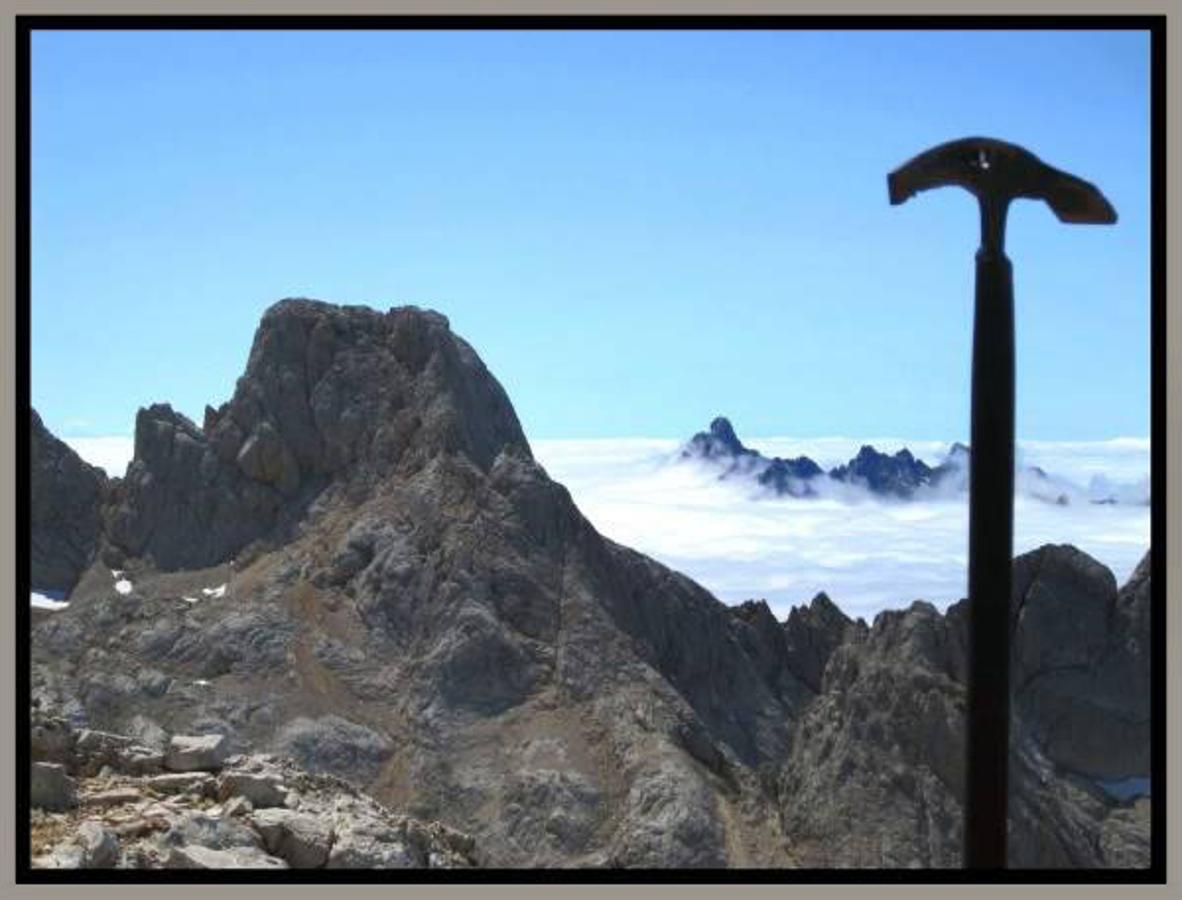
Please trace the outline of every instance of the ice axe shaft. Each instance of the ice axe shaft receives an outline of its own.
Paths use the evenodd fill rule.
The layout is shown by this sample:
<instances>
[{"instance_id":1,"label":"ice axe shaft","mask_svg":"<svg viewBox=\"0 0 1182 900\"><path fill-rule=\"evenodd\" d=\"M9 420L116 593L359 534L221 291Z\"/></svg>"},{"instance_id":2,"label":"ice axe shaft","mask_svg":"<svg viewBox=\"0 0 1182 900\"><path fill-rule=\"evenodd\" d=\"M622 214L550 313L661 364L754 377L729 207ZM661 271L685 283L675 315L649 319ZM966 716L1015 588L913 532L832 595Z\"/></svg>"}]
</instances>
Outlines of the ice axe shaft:
<instances>
[{"instance_id":1,"label":"ice axe shaft","mask_svg":"<svg viewBox=\"0 0 1182 900\"><path fill-rule=\"evenodd\" d=\"M1015 371L1014 309L1011 265L1004 252L1005 222L1009 204L1014 198L1042 199L1062 222L1108 224L1116 221L1116 212L1094 185L1049 166L1020 146L988 138L973 137L942 144L917 156L887 176L891 204L900 204L919 191L945 186L961 186L978 197L981 215L981 244L977 253L973 342L969 525L969 606L964 865L973 869L1000 869L1006 866L1010 705L1009 675L1014 465Z\"/></svg>"},{"instance_id":2,"label":"ice axe shaft","mask_svg":"<svg viewBox=\"0 0 1182 900\"><path fill-rule=\"evenodd\" d=\"M965 865L970 868L1000 868L1005 866L1008 782L1009 692L1009 610L1011 571L1014 471L1015 368L1013 291L1011 266L1004 254L986 252L983 248L977 255L972 371L968 586L970 606L965 826Z\"/></svg>"}]
</instances>

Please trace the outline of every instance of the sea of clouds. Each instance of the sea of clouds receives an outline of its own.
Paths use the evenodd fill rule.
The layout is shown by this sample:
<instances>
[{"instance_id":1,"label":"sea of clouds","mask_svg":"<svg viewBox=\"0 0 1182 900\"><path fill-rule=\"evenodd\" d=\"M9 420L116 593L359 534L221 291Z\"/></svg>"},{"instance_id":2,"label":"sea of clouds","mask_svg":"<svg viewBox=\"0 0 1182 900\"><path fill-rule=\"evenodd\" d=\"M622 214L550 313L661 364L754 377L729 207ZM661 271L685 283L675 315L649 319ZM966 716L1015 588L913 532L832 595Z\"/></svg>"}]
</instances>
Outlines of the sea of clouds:
<instances>
[{"instance_id":1,"label":"sea of clouds","mask_svg":"<svg viewBox=\"0 0 1182 900\"><path fill-rule=\"evenodd\" d=\"M580 509L603 535L639 550L692 577L726 603L763 597L779 617L823 590L848 614L871 619L875 613L923 598L942 609L966 594L967 502L964 494L908 501L880 499L858 490L844 490L814 499L769 496L747 479L718 479L718 470L705 463L677 461L681 442L671 439L534 440L533 451L551 477L567 486ZM1021 553L1047 543L1071 543L1103 562L1123 584L1150 545L1150 509L1135 502L1097 506L1086 498L1102 490L1133 501L1148 494L1149 440L1135 437L1093 442L1020 442L1019 465L1040 467L1074 491L1070 505L1057 506L1020 493L1015 502L1015 553ZM945 442L875 438L744 439L766 456L809 456L827 470L854 457L864 442L891 454L905 446L931 466L941 462L950 446ZM121 477L133 452L130 437L65 439L85 460Z\"/></svg>"},{"instance_id":2,"label":"sea of clouds","mask_svg":"<svg viewBox=\"0 0 1182 900\"><path fill-rule=\"evenodd\" d=\"M642 551L695 579L728 604L764 597L779 617L823 590L848 614L871 619L875 613L923 598L942 609L967 593L967 497L961 494L906 501L877 498L857 488L833 489L820 498L771 497L749 479L718 479L719 469L701 461L678 462L678 440L623 439L534 441L535 454L551 476L567 486L582 511L602 534ZM1149 440L1124 438L1097 442L1022 442L1018 454L1020 466L1039 466L1070 490L1073 502L1064 507L1019 494L1015 501L1015 553L1021 553L1048 543L1072 543L1107 565L1122 584L1149 547L1150 509L1134 501L1148 495ZM905 446L931 466L942 461L950 446L945 442L839 438L744 439L766 456L809 456L827 470L854 457L864 442L891 454ZM1106 488L1131 503L1101 506L1087 501L1093 492Z\"/></svg>"}]
</instances>

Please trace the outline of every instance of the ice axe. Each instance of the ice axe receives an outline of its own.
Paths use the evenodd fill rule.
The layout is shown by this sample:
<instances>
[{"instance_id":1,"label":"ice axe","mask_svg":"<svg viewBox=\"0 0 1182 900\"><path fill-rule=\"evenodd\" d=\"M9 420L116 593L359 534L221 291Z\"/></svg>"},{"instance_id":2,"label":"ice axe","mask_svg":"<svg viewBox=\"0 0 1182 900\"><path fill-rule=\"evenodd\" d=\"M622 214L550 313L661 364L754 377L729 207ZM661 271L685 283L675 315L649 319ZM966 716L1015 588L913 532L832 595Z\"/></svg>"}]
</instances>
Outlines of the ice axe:
<instances>
[{"instance_id":1,"label":"ice axe","mask_svg":"<svg viewBox=\"0 0 1182 900\"><path fill-rule=\"evenodd\" d=\"M969 650L966 790L964 812L964 865L973 869L1003 869L1006 863L1009 718L1010 610L1014 474L1014 327L1012 269L1004 251L1005 220L1010 201L1018 197L1045 201L1061 222L1112 224L1117 213L1094 185L1051 167L1020 146L988 138L972 137L941 144L915 157L888 175L889 202L899 205L919 191L951 185L963 187L978 198L981 220L981 245L977 252L972 368L969 527Z\"/></svg>"}]
</instances>

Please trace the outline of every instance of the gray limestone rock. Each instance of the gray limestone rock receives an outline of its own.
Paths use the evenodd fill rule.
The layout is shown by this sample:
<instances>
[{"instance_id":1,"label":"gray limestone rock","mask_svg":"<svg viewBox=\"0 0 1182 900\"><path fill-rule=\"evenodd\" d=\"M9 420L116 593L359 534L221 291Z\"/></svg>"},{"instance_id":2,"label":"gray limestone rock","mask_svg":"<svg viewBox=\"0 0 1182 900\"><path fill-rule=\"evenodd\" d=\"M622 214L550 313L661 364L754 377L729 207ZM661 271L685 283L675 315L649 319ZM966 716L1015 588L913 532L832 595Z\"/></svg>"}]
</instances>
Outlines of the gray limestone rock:
<instances>
[{"instance_id":1,"label":"gray limestone rock","mask_svg":"<svg viewBox=\"0 0 1182 900\"><path fill-rule=\"evenodd\" d=\"M1149 774L1150 687L1148 554L1119 593L1111 573L1081 552L1070 547L1046 547L1027 556L1016 567L1016 623L1013 673L1018 711L1025 728L1033 735L1049 758L1065 768L1087 776L1113 780Z\"/></svg>"},{"instance_id":2,"label":"gray limestone rock","mask_svg":"<svg viewBox=\"0 0 1182 900\"><path fill-rule=\"evenodd\" d=\"M268 851L284 860L293 868L320 868L328 862L333 837L331 828L315 816L284 809L271 808L256 811L249 816L250 822L261 836Z\"/></svg>"},{"instance_id":3,"label":"gray limestone rock","mask_svg":"<svg viewBox=\"0 0 1182 900\"><path fill-rule=\"evenodd\" d=\"M173 772L216 771L220 768L228 753L228 743L224 735L218 734L206 735L174 735L170 740L164 762L165 767Z\"/></svg>"},{"instance_id":4,"label":"gray limestone rock","mask_svg":"<svg viewBox=\"0 0 1182 900\"><path fill-rule=\"evenodd\" d=\"M274 773L263 774L239 771L226 771L219 776L217 784L217 793L220 800L232 797L240 797L248 801L253 809L260 809L283 806L289 793L280 776Z\"/></svg>"},{"instance_id":5,"label":"gray limestone rock","mask_svg":"<svg viewBox=\"0 0 1182 900\"><path fill-rule=\"evenodd\" d=\"M34 762L31 766L30 779L30 805L49 810L65 810L77 805L77 795L76 782L66 771L65 766L59 763Z\"/></svg>"},{"instance_id":6,"label":"gray limestone rock","mask_svg":"<svg viewBox=\"0 0 1182 900\"><path fill-rule=\"evenodd\" d=\"M74 839L82 850L81 868L113 868L119 859L119 842L116 836L107 828L97 822L87 821L80 825Z\"/></svg>"},{"instance_id":7,"label":"gray limestone rock","mask_svg":"<svg viewBox=\"0 0 1182 900\"><path fill-rule=\"evenodd\" d=\"M224 850L219 850L199 845L170 847L164 868L173 869L258 869L271 870L288 868L283 860L268 855L259 850L247 847L236 847Z\"/></svg>"}]
</instances>

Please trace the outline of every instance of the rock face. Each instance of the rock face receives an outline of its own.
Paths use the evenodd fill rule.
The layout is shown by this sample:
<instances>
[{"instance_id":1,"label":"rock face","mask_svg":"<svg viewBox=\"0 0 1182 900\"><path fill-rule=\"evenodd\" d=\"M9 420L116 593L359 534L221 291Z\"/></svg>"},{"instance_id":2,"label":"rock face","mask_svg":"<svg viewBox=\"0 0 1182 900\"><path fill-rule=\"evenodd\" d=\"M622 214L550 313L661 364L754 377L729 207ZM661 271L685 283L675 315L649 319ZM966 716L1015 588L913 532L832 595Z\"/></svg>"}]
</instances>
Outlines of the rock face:
<instances>
[{"instance_id":1,"label":"rock face","mask_svg":"<svg viewBox=\"0 0 1182 900\"><path fill-rule=\"evenodd\" d=\"M101 470L82 461L75 452L46 429L36 411L31 409L29 490L30 504L31 584L32 588L67 592L72 589L82 571L90 564L96 554L102 529L101 510L107 479Z\"/></svg>"},{"instance_id":2,"label":"rock face","mask_svg":"<svg viewBox=\"0 0 1182 900\"><path fill-rule=\"evenodd\" d=\"M1048 546L1016 560L1012 608L1015 621L1009 863L1016 867L1084 867L1149 864L1142 841L1147 840L1148 798L1119 802L1103 791L1098 779L1148 775L1148 660L1133 624L1148 613L1148 556L1119 597L1110 572L1074 548ZM967 606L963 600L941 615L930 604L916 603L906 611L881 613L868 631L850 630L825 667L822 692L801 721L781 777L784 830L800 839L802 857L818 866L959 866L963 786Z\"/></svg>"},{"instance_id":3,"label":"rock face","mask_svg":"<svg viewBox=\"0 0 1182 900\"><path fill-rule=\"evenodd\" d=\"M130 556L148 559L161 569L199 568L225 561L252 542L269 537L281 540L304 512L310 499L330 484L367 490L394 470L410 471L426 465L435 453L460 453L485 472L504 447L525 447L525 440L507 397L468 345L451 333L443 316L410 308L381 313L362 307L337 307L308 300L286 300L268 309L257 333L244 374L230 402L207 410L203 429L161 403L137 414L134 456L118 498L111 527L112 541Z\"/></svg>"},{"instance_id":4,"label":"rock face","mask_svg":"<svg viewBox=\"0 0 1182 900\"><path fill-rule=\"evenodd\" d=\"M184 773L198 771L211 771L219 768L227 753L227 742L223 734L211 734L210 735L190 736L176 735L171 739L164 761L164 767L173 772Z\"/></svg>"},{"instance_id":5,"label":"rock face","mask_svg":"<svg viewBox=\"0 0 1182 900\"><path fill-rule=\"evenodd\" d=\"M1149 776L1150 767L1150 623L1149 554L1143 559L1126 585L1119 592L1110 572L1085 554L1071 547L1059 547L1022 557L1015 567L1016 654L1012 666L1018 713L1049 759L1085 777L1110 781Z\"/></svg>"},{"instance_id":6,"label":"rock face","mask_svg":"<svg viewBox=\"0 0 1182 900\"><path fill-rule=\"evenodd\" d=\"M168 761L168 735L205 736L233 755L280 752L326 778L344 778L388 806L473 836L484 864L498 866L789 866L832 857L834 864L953 864L959 731L956 614L914 609L874 624L852 623L824 596L780 624L762 602L728 608L687 578L600 536L534 460L503 390L441 316L412 309L373 311L291 299L267 311L232 400L206 412L201 429L161 405L140 411L135 458L107 508L107 542L131 588L121 593L98 563L82 575L68 608L37 625L33 633L34 701L90 729L139 736L112 757ZM197 820L147 862L154 865L401 865L430 863L429 838L361 812L333 817L331 847L310 820L306 792L281 773L237 764L225 760L213 799L234 813L217 825ZM1069 841L1107 841L1115 858L1138 859L1141 820L1055 770L1039 785ZM1115 699L1139 670L1129 657L1144 636L1131 598L1121 641L1104 641ZM867 828L901 797L898 847L887 855L866 851ZM1040 710L1076 689L1048 680L1029 696ZM69 759L70 737L43 727L34 738ZM1087 772L1123 772L1099 746ZM1033 853L1047 864L1061 864L1060 841ZM895 768L911 788L873 787ZM716 422L712 440L729 447L734 430ZM1044 721L1033 742L1063 742ZM1057 580L1030 594L1059 593ZM1107 701L1078 714L1104 715Z\"/></svg>"}]
</instances>

